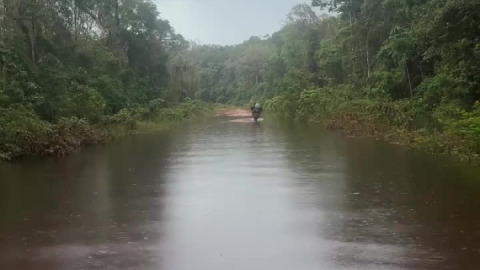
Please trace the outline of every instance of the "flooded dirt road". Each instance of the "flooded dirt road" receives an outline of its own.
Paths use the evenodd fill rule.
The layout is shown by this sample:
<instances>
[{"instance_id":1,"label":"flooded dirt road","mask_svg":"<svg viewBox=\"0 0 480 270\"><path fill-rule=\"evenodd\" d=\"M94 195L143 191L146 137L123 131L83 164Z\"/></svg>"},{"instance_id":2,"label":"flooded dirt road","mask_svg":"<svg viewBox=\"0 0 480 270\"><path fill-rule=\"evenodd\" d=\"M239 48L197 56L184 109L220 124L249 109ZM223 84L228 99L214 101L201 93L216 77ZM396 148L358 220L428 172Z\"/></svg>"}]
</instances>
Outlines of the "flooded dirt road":
<instances>
[{"instance_id":1,"label":"flooded dirt road","mask_svg":"<svg viewBox=\"0 0 480 270\"><path fill-rule=\"evenodd\" d=\"M254 123L221 117L214 120L182 126L167 132L146 134L121 139L106 147L87 148L65 159L26 160L0 166L0 269L78 270L83 269L224 270L415 269L480 269L480 171L478 167L461 164L368 139L342 137L312 127L269 121Z\"/></svg>"}]
</instances>

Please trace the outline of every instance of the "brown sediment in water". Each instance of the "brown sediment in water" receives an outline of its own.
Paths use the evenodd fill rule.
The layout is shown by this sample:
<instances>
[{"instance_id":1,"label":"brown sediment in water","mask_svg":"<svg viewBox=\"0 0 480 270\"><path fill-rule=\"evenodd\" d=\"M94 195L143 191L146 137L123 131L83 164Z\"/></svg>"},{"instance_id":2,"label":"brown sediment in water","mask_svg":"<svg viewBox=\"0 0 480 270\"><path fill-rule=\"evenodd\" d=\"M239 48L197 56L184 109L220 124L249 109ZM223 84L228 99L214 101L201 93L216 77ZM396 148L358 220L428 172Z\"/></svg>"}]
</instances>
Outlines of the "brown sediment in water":
<instances>
[{"instance_id":1,"label":"brown sediment in water","mask_svg":"<svg viewBox=\"0 0 480 270\"><path fill-rule=\"evenodd\" d=\"M255 122L252 117L252 115L251 111L243 109L223 109L216 114L215 117L222 117L220 116L234 118L236 118L229 121L229 122L240 123L250 123ZM264 120L261 118L256 122L261 122Z\"/></svg>"},{"instance_id":2,"label":"brown sediment in water","mask_svg":"<svg viewBox=\"0 0 480 270\"><path fill-rule=\"evenodd\" d=\"M239 123L249 123L256 122L252 119L254 118L242 118L238 119L231 120L228 122ZM257 120L257 122L261 122L264 120L261 118Z\"/></svg>"},{"instance_id":3,"label":"brown sediment in water","mask_svg":"<svg viewBox=\"0 0 480 270\"><path fill-rule=\"evenodd\" d=\"M252 115L252 114L249 110L241 109L222 109L224 110L220 110L215 116L217 117L221 116L234 117L251 117Z\"/></svg>"}]
</instances>

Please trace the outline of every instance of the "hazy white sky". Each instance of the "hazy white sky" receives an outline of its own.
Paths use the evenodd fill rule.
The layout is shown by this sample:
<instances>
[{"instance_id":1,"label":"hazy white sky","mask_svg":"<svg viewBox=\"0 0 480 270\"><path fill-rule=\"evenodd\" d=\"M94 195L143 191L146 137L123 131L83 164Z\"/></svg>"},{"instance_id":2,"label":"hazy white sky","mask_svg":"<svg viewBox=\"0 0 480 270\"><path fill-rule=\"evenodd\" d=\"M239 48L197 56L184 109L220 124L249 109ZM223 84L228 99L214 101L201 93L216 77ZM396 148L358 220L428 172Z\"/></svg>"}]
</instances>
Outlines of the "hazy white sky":
<instances>
[{"instance_id":1,"label":"hazy white sky","mask_svg":"<svg viewBox=\"0 0 480 270\"><path fill-rule=\"evenodd\" d=\"M154 0L161 14L161 17L170 21L171 25L175 28L176 32L182 34L186 39L191 40L205 44L215 44L228 45L241 43L252 36L262 36L273 33L280 29L283 22L291 8L297 4L304 3L310 3L310 0Z\"/></svg>"}]
</instances>

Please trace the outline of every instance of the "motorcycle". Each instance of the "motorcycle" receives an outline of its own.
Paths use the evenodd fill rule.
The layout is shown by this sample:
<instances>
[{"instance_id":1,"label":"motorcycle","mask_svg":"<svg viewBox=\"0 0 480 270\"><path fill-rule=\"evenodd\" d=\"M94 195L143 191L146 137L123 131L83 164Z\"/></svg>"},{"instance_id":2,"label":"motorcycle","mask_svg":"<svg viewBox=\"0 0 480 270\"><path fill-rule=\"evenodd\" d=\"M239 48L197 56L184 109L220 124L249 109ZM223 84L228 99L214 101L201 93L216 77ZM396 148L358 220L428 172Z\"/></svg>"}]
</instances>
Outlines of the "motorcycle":
<instances>
[{"instance_id":1,"label":"motorcycle","mask_svg":"<svg viewBox=\"0 0 480 270\"><path fill-rule=\"evenodd\" d=\"M262 108L256 109L258 108L251 107L252 116L255 122L257 122L261 115L263 110Z\"/></svg>"}]
</instances>

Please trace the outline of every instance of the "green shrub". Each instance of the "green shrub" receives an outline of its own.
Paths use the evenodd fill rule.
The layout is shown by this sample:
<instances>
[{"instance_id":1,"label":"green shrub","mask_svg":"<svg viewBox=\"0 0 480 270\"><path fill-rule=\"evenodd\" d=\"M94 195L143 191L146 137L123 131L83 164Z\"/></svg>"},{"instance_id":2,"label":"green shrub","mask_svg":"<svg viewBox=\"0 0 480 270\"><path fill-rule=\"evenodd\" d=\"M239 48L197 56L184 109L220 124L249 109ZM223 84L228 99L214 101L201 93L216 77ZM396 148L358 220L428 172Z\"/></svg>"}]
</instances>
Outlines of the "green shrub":
<instances>
[{"instance_id":1,"label":"green shrub","mask_svg":"<svg viewBox=\"0 0 480 270\"><path fill-rule=\"evenodd\" d=\"M381 97L388 97L396 99L402 97L402 83L403 77L402 73L398 72L392 72L383 71L379 72L374 72L369 79L368 95L376 98Z\"/></svg>"},{"instance_id":2,"label":"green shrub","mask_svg":"<svg viewBox=\"0 0 480 270\"><path fill-rule=\"evenodd\" d=\"M116 114L107 118L106 117L106 122L103 124L110 125L121 125L125 126L128 130L132 130L136 128L137 124L137 122L141 120L141 115L135 109L129 108L125 108L121 110Z\"/></svg>"},{"instance_id":3,"label":"green shrub","mask_svg":"<svg viewBox=\"0 0 480 270\"><path fill-rule=\"evenodd\" d=\"M427 79L420 84L417 89L419 94L423 99L426 104L431 107L435 107L439 105L445 101L460 101L464 102L467 98L468 93L468 89L467 84L463 81L449 74L445 73L440 73L435 76Z\"/></svg>"},{"instance_id":4,"label":"green shrub","mask_svg":"<svg viewBox=\"0 0 480 270\"><path fill-rule=\"evenodd\" d=\"M52 130L52 125L46 122L42 121L31 111L22 107L15 108L0 109L0 159L10 159L18 156L29 150L34 145L47 136Z\"/></svg>"},{"instance_id":5,"label":"green shrub","mask_svg":"<svg viewBox=\"0 0 480 270\"><path fill-rule=\"evenodd\" d=\"M283 94L285 95L280 95L273 98L265 102L264 108L269 112L271 112L279 116L286 117L294 117L297 109L297 97L294 95Z\"/></svg>"},{"instance_id":6,"label":"green shrub","mask_svg":"<svg viewBox=\"0 0 480 270\"><path fill-rule=\"evenodd\" d=\"M206 104L196 100L190 100L186 102L181 103L174 107L161 109L158 112L154 118L154 122L175 122L203 113L207 108Z\"/></svg>"},{"instance_id":7,"label":"green shrub","mask_svg":"<svg viewBox=\"0 0 480 270\"><path fill-rule=\"evenodd\" d=\"M83 145L97 144L109 139L108 133L91 125L85 120L74 118L61 118L56 125L41 120L32 112L24 108L20 107L16 108L0 109L0 159L7 160L21 156L38 155L54 155L61 156L71 152L77 148Z\"/></svg>"},{"instance_id":8,"label":"green shrub","mask_svg":"<svg viewBox=\"0 0 480 270\"><path fill-rule=\"evenodd\" d=\"M73 115L78 118L82 118L87 119L91 122L98 122L104 114L105 110L105 103L102 97L95 89L85 86L77 86L73 95L71 99Z\"/></svg>"}]
</instances>

